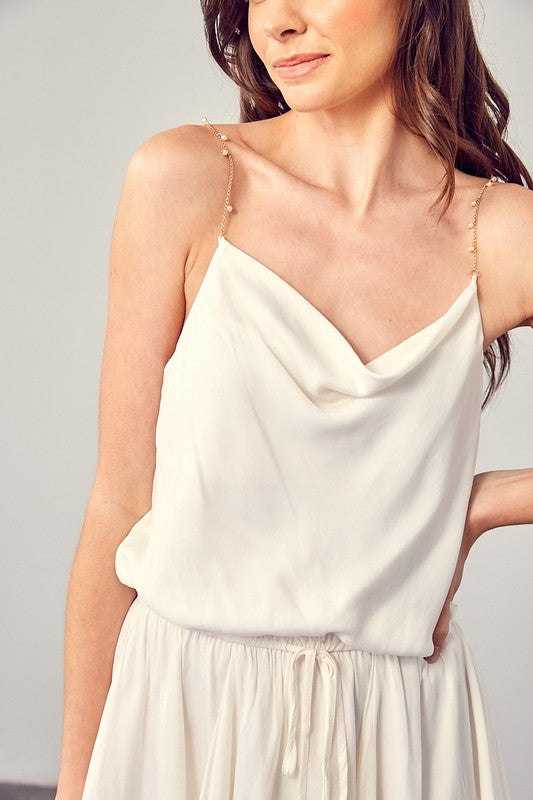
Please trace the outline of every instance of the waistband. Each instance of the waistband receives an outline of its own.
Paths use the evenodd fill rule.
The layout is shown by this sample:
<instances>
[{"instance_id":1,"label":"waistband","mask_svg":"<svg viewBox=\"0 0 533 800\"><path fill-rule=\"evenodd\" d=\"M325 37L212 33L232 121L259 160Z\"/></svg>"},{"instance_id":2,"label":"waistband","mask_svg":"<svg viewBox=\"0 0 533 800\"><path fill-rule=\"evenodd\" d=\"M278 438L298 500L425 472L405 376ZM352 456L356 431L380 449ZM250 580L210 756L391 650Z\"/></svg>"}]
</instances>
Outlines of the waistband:
<instances>
[{"instance_id":1,"label":"waistband","mask_svg":"<svg viewBox=\"0 0 533 800\"><path fill-rule=\"evenodd\" d=\"M230 634L191 628L186 629L209 637L223 640L229 642L271 649L275 649L298 652L303 649L310 650L343 651L354 651L360 648L346 644L333 631L320 636L302 635L276 635L270 634L252 635Z\"/></svg>"}]
</instances>

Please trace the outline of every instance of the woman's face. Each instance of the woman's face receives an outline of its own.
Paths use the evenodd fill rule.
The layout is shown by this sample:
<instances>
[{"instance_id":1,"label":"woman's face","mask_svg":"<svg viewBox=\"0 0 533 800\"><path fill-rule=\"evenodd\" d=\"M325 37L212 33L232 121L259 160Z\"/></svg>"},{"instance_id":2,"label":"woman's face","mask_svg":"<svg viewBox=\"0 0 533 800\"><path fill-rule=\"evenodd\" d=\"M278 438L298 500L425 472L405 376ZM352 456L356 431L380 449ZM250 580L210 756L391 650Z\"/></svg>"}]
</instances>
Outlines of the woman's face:
<instances>
[{"instance_id":1,"label":"woman's face","mask_svg":"<svg viewBox=\"0 0 533 800\"><path fill-rule=\"evenodd\" d=\"M395 52L400 0L248 0L248 30L252 45L290 108L307 111L330 108L377 89L382 92L381 80L385 75ZM302 53L320 53L326 56L298 69L308 71L304 73L290 72L274 66L275 60Z\"/></svg>"}]
</instances>

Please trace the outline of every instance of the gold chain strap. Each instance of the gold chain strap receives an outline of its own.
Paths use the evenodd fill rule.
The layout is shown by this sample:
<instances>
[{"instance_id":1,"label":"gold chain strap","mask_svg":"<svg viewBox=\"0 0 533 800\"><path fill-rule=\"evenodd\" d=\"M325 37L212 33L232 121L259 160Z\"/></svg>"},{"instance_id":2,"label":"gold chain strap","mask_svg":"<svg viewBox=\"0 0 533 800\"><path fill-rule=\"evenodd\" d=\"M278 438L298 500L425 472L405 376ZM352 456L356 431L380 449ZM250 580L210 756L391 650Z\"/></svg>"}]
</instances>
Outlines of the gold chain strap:
<instances>
[{"instance_id":1,"label":"gold chain strap","mask_svg":"<svg viewBox=\"0 0 533 800\"><path fill-rule=\"evenodd\" d=\"M479 278L480 273L477 267L477 224L480 201L486 188L493 185L494 183L499 182L497 176L491 176L490 180L483 185L476 198L471 201L470 205L475 208L473 221L468 224L469 229L473 229L473 241L468 250L473 253L474 261L474 266L470 274L472 275L476 274Z\"/></svg>"},{"instance_id":2,"label":"gold chain strap","mask_svg":"<svg viewBox=\"0 0 533 800\"><path fill-rule=\"evenodd\" d=\"M233 211L233 207L230 203L231 190L233 181L234 167L232 155L225 144L223 144L221 151L222 155L228 158L229 168L229 177L226 194L219 236L223 236L225 229L227 217L227 214ZM221 141L225 143L229 140L227 135L221 133L208 121L206 117L202 117L202 123L208 127L217 137Z\"/></svg>"},{"instance_id":3,"label":"gold chain strap","mask_svg":"<svg viewBox=\"0 0 533 800\"><path fill-rule=\"evenodd\" d=\"M480 273L477 266L477 226L479 207L485 189L493 185L499 180L497 176L491 176L491 178L483 185L476 198L471 201L470 205L475 208L473 221L468 224L468 228L473 230L473 241L468 250L473 254L474 266L470 274L480 276ZM229 177L220 230L220 235L224 234L226 224L227 216L234 208L230 204L231 189L233 181L234 167L233 159L232 155L224 143L220 152L228 158L229 166ZM228 142L228 136L219 132L208 120L206 117L202 117L202 123L208 127L217 137L223 143Z\"/></svg>"}]
</instances>

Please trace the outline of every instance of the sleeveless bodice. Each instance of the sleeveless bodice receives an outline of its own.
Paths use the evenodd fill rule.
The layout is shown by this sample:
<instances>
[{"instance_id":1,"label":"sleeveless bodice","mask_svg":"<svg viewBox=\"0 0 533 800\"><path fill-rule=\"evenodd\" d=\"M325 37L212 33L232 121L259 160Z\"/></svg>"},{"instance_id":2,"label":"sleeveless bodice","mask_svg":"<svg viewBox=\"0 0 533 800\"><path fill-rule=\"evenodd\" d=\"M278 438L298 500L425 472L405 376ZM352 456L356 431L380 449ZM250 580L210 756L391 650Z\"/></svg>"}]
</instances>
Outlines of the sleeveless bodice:
<instances>
[{"instance_id":1,"label":"sleeveless bodice","mask_svg":"<svg viewBox=\"0 0 533 800\"><path fill-rule=\"evenodd\" d=\"M322 635L333 631L347 644L378 653L426 656L433 652L432 635L449 589L459 553L476 461L483 387L483 334L477 289L478 273L474 271L459 296L440 318L365 365L339 330L310 302L279 275L221 235L171 358L165 365L156 435L156 461L151 508L132 528L116 550L116 575L161 616L182 626L229 634Z\"/></svg>"}]
</instances>

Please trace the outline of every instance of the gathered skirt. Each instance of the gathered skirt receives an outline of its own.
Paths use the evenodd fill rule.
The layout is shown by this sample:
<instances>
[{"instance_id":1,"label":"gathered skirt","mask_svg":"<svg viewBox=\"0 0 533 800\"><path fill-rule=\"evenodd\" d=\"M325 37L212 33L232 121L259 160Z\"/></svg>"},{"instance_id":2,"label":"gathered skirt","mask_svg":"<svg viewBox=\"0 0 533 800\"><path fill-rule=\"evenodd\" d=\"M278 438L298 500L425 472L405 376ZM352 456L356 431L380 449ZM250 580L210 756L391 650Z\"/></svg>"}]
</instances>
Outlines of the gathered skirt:
<instances>
[{"instance_id":1,"label":"gathered skirt","mask_svg":"<svg viewBox=\"0 0 533 800\"><path fill-rule=\"evenodd\" d=\"M110 686L91 757L82 800L510 800L502 758L474 658L455 616L457 605L453 602L450 629L438 661L430 665L423 657L376 654L347 646L333 632L322 636L229 636L179 626L159 616L138 595L128 610L117 640Z\"/></svg>"}]
</instances>

